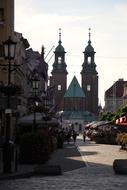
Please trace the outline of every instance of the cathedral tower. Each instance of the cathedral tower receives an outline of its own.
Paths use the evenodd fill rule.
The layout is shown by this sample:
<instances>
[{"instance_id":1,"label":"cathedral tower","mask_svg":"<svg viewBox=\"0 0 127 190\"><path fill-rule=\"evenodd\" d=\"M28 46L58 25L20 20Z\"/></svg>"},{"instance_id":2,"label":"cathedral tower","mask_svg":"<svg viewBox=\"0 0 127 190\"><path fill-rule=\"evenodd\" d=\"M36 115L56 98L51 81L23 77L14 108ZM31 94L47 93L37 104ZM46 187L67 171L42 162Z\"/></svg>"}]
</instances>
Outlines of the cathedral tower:
<instances>
[{"instance_id":1,"label":"cathedral tower","mask_svg":"<svg viewBox=\"0 0 127 190\"><path fill-rule=\"evenodd\" d=\"M55 60L53 64L53 69L51 73L52 73L51 81L51 85L54 86L55 90L55 105L57 105L58 112L60 110L63 110L63 98L67 88L67 75L68 73L66 69L67 66L65 62L65 53L66 53L63 46L60 44L62 44L61 37L61 29L59 29L59 38L58 45L55 50L54 55L55 53Z\"/></svg>"},{"instance_id":2,"label":"cathedral tower","mask_svg":"<svg viewBox=\"0 0 127 190\"><path fill-rule=\"evenodd\" d=\"M85 103L85 107L86 111L88 111L95 114L96 115L98 115L98 74L96 70L96 65L94 60L96 51L95 53L94 49L91 44L91 37L90 28L89 30L89 38L87 47L85 48L84 55L84 61L82 65L81 78L82 89L83 89L86 96Z\"/></svg>"}]
</instances>

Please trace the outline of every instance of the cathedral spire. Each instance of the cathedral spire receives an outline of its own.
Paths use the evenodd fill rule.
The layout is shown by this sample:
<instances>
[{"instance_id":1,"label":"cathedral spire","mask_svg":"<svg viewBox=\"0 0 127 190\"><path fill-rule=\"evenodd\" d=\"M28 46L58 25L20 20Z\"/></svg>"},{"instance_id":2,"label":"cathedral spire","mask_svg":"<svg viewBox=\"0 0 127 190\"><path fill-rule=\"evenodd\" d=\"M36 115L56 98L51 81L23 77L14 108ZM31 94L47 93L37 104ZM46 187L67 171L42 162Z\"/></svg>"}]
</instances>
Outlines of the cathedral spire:
<instances>
[{"instance_id":1,"label":"cathedral spire","mask_svg":"<svg viewBox=\"0 0 127 190\"><path fill-rule=\"evenodd\" d=\"M55 50L55 52L59 52L60 53L61 52L65 54L66 53L63 46L62 47L61 34L61 28L59 28L59 38L58 45Z\"/></svg>"},{"instance_id":2,"label":"cathedral spire","mask_svg":"<svg viewBox=\"0 0 127 190\"><path fill-rule=\"evenodd\" d=\"M88 52L86 53L90 52L88 53L92 52L95 53L94 50L94 49L91 44L91 28L89 28L89 34L88 32L89 37L88 44L85 49L85 52L84 53Z\"/></svg>"},{"instance_id":3,"label":"cathedral spire","mask_svg":"<svg viewBox=\"0 0 127 190\"><path fill-rule=\"evenodd\" d=\"M90 46L91 42L91 38L90 40L91 36L91 32L90 34L91 28L89 28L89 39L88 43Z\"/></svg>"},{"instance_id":4,"label":"cathedral spire","mask_svg":"<svg viewBox=\"0 0 127 190\"><path fill-rule=\"evenodd\" d=\"M59 45L61 45L62 41L61 40L61 28L59 28L59 43L58 41Z\"/></svg>"}]
</instances>

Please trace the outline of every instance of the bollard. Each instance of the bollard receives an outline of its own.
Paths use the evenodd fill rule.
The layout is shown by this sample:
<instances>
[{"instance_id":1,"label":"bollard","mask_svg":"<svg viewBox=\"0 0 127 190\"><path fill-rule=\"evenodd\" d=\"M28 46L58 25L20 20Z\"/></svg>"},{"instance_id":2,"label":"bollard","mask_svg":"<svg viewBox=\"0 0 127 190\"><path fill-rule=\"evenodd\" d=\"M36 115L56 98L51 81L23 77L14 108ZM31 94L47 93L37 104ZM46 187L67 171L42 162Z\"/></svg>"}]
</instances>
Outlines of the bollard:
<instances>
[{"instance_id":1,"label":"bollard","mask_svg":"<svg viewBox=\"0 0 127 190\"><path fill-rule=\"evenodd\" d=\"M127 174L127 159L115 159L113 163L113 169L116 174Z\"/></svg>"}]
</instances>

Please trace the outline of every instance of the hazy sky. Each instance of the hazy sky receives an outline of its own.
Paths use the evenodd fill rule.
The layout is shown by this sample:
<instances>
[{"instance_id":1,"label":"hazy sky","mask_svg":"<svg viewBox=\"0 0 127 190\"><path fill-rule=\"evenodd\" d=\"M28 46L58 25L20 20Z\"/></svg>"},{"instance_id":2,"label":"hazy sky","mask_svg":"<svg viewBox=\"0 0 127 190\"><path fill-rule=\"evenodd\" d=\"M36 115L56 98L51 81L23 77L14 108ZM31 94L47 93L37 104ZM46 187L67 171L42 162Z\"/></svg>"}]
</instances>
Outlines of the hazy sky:
<instances>
[{"instance_id":1,"label":"hazy sky","mask_svg":"<svg viewBox=\"0 0 127 190\"><path fill-rule=\"evenodd\" d=\"M95 60L99 77L99 103L104 104L104 92L117 80L121 78L127 81L127 0L62 0L64 1L56 0L15 0L15 31L22 33L24 37L28 39L28 40L32 49L40 52L42 44L45 46L46 55L54 44L55 48L58 44L59 36L59 28L63 29L62 30L62 44L64 47L66 52L66 61L68 73L68 86L75 74L76 76L81 85L81 77L80 73L82 69L82 65L84 57L83 52L88 43L88 28L91 28L91 37L92 45L96 52L95 56ZM49 63L49 71L51 71L53 62L54 62L54 56ZM46 60L47 62L54 52L52 51L47 58Z\"/></svg>"}]
</instances>

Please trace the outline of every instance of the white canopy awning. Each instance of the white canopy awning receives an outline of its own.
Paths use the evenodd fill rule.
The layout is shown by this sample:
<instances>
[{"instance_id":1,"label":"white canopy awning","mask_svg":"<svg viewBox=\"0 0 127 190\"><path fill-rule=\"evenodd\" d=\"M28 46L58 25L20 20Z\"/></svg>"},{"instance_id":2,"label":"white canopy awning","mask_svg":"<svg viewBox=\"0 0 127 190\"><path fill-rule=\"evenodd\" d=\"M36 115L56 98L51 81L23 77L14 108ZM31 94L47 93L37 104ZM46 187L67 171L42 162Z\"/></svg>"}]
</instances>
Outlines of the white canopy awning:
<instances>
[{"instance_id":1,"label":"white canopy awning","mask_svg":"<svg viewBox=\"0 0 127 190\"><path fill-rule=\"evenodd\" d=\"M54 118L51 118L51 120L44 120L45 114L44 113L40 113L36 112L36 124L40 125L38 126L43 126L47 124L47 126L50 125L54 125L52 126L56 125L59 125L59 123L58 119ZM19 119L18 122L19 125L26 125L24 124L29 125L33 124L34 118L34 114L29 114L31 115L27 115Z\"/></svg>"}]
</instances>

